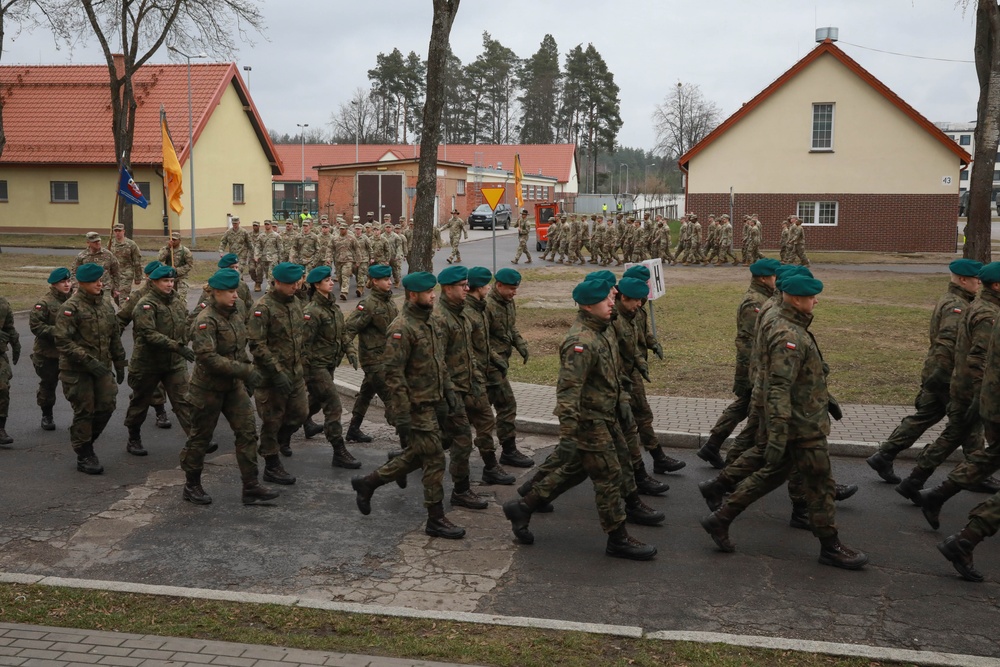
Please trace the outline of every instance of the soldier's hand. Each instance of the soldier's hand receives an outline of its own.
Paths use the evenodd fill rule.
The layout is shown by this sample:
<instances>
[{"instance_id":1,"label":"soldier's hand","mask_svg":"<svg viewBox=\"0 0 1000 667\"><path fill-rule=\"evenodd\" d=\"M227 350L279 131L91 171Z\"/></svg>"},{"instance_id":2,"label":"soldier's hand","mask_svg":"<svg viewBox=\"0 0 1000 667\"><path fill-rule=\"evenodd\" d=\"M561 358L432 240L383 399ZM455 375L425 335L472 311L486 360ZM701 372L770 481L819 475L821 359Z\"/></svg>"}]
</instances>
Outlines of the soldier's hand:
<instances>
[{"instance_id":1,"label":"soldier's hand","mask_svg":"<svg viewBox=\"0 0 1000 667\"><path fill-rule=\"evenodd\" d=\"M503 377L506 377L508 370L509 366L508 361L502 358L496 357L495 364L500 371Z\"/></svg>"},{"instance_id":2,"label":"soldier's hand","mask_svg":"<svg viewBox=\"0 0 1000 667\"><path fill-rule=\"evenodd\" d=\"M263 381L263 376L258 370L251 368L244 382L248 395L252 396L255 390L260 386Z\"/></svg>"},{"instance_id":3,"label":"soldier's hand","mask_svg":"<svg viewBox=\"0 0 1000 667\"><path fill-rule=\"evenodd\" d=\"M290 378L283 372L277 373L272 380L273 387L283 394L290 394L292 389L292 384Z\"/></svg>"},{"instance_id":4,"label":"soldier's hand","mask_svg":"<svg viewBox=\"0 0 1000 667\"><path fill-rule=\"evenodd\" d=\"M11 339L10 335L3 331L0 331L0 344L4 344L9 342Z\"/></svg>"},{"instance_id":5,"label":"soldier's hand","mask_svg":"<svg viewBox=\"0 0 1000 667\"><path fill-rule=\"evenodd\" d=\"M450 389L445 389L445 397L449 410L449 414L459 414L464 412L464 406L454 391Z\"/></svg>"},{"instance_id":6,"label":"soldier's hand","mask_svg":"<svg viewBox=\"0 0 1000 667\"><path fill-rule=\"evenodd\" d=\"M642 378L644 378L646 382L651 382L650 376L648 370L647 366L638 366L638 370Z\"/></svg>"},{"instance_id":7,"label":"soldier's hand","mask_svg":"<svg viewBox=\"0 0 1000 667\"><path fill-rule=\"evenodd\" d=\"M401 440L406 440L409 436L411 429L411 423L408 415L404 416L396 416L394 420L396 424L394 424L397 434Z\"/></svg>"},{"instance_id":8,"label":"soldier's hand","mask_svg":"<svg viewBox=\"0 0 1000 667\"><path fill-rule=\"evenodd\" d=\"M828 402L828 411L831 417L839 422L843 417L843 412L841 407L836 398L831 395L830 394Z\"/></svg>"},{"instance_id":9,"label":"soldier's hand","mask_svg":"<svg viewBox=\"0 0 1000 667\"><path fill-rule=\"evenodd\" d=\"M620 423L625 431L628 431L634 423L634 417L631 406L627 401L619 401L617 407L618 416Z\"/></svg>"},{"instance_id":10,"label":"soldier's hand","mask_svg":"<svg viewBox=\"0 0 1000 667\"><path fill-rule=\"evenodd\" d=\"M529 351L526 345L521 348L517 350L522 357L523 359L523 364L527 365L529 358Z\"/></svg>"},{"instance_id":11,"label":"soldier's hand","mask_svg":"<svg viewBox=\"0 0 1000 667\"><path fill-rule=\"evenodd\" d=\"M765 462L769 465L774 466L781 464L785 455L785 444L770 440L769 440L764 453Z\"/></svg>"},{"instance_id":12,"label":"soldier's hand","mask_svg":"<svg viewBox=\"0 0 1000 667\"><path fill-rule=\"evenodd\" d=\"M190 362L195 361L196 356L193 350L185 346L180 346L177 352L186 360Z\"/></svg>"},{"instance_id":13,"label":"soldier's hand","mask_svg":"<svg viewBox=\"0 0 1000 667\"><path fill-rule=\"evenodd\" d=\"M359 368L358 358L356 354L348 354L348 360L354 370L358 370Z\"/></svg>"},{"instance_id":14,"label":"soldier's hand","mask_svg":"<svg viewBox=\"0 0 1000 667\"><path fill-rule=\"evenodd\" d=\"M661 344L657 341L652 348L654 353L660 360L664 359L663 349Z\"/></svg>"},{"instance_id":15,"label":"soldier's hand","mask_svg":"<svg viewBox=\"0 0 1000 667\"><path fill-rule=\"evenodd\" d=\"M16 366L20 357L21 350L20 346L12 347L12 364Z\"/></svg>"},{"instance_id":16,"label":"soldier's hand","mask_svg":"<svg viewBox=\"0 0 1000 667\"><path fill-rule=\"evenodd\" d=\"M120 366L116 366L115 371L116 382L120 385L124 382L126 373L124 364Z\"/></svg>"},{"instance_id":17,"label":"soldier's hand","mask_svg":"<svg viewBox=\"0 0 1000 667\"><path fill-rule=\"evenodd\" d=\"M82 363L87 372L96 377L99 377L111 373L110 369L103 363L92 357L89 357Z\"/></svg>"}]
</instances>

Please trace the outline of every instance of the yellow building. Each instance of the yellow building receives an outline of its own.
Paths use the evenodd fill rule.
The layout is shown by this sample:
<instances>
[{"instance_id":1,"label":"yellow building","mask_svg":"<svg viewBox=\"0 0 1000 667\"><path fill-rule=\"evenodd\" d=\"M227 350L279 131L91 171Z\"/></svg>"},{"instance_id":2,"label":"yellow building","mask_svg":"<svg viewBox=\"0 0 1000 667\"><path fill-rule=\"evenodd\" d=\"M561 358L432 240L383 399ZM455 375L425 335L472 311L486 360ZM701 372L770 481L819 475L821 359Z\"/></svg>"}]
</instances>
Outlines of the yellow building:
<instances>
[{"instance_id":1,"label":"yellow building","mask_svg":"<svg viewBox=\"0 0 1000 667\"><path fill-rule=\"evenodd\" d=\"M175 149L183 169L183 214L170 213L169 228L189 237L193 227L199 235L225 231L231 214L246 222L271 218L271 179L282 172L282 164L234 63L191 64L190 73L194 147L193 161L188 140L188 65L155 64L143 66L133 78L137 105L131 166L133 177L150 203L146 210L133 205L135 235L161 236L165 235L160 108L164 109ZM106 65L68 66L8 65L0 67L0 97L7 143L0 159L0 233L42 233L63 234L110 229L118 185L118 171L111 128L110 87ZM192 188L192 161L195 180Z\"/></svg>"}]
</instances>

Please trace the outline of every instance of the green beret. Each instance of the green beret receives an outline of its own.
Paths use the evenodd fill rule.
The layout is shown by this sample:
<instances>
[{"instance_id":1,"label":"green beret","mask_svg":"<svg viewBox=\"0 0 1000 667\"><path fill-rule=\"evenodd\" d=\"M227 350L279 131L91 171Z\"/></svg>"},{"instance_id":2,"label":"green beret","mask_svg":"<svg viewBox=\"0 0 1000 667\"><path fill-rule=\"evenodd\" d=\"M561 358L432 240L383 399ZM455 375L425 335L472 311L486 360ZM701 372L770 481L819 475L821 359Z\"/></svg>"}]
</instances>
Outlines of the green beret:
<instances>
[{"instance_id":1,"label":"green beret","mask_svg":"<svg viewBox=\"0 0 1000 667\"><path fill-rule=\"evenodd\" d=\"M801 274L795 274L782 279L782 291L786 294L794 296L813 296L821 292L823 288L822 282L812 277Z\"/></svg>"},{"instance_id":2,"label":"green beret","mask_svg":"<svg viewBox=\"0 0 1000 667\"><path fill-rule=\"evenodd\" d=\"M209 287L220 290L230 290L237 289L240 281L240 275L238 271L228 268L219 270L209 278L208 283Z\"/></svg>"},{"instance_id":3,"label":"green beret","mask_svg":"<svg viewBox=\"0 0 1000 667\"><path fill-rule=\"evenodd\" d=\"M311 270L308 275L306 281L310 284L314 284L324 280L332 275L332 268L328 265L322 265Z\"/></svg>"},{"instance_id":4,"label":"green beret","mask_svg":"<svg viewBox=\"0 0 1000 667\"><path fill-rule=\"evenodd\" d=\"M288 262L283 262L276 265L271 272L274 280L282 283L291 284L297 283L302 277L304 273L304 269L301 265Z\"/></svg>"},{"instance_id":5,"label":"green beret","mask_svg":"<svg viewBox=\"0 0 1000 667\"><path fill-rule=\"evenodd\" d=\"M749 266L751 274L754 276L775 276L777 270L781 265L780 261L770 258L763 258L754 262Z\"/></svg>"},{"instance_id":6,"label":"green beret","mask_svg":"<svg viewBox=\"0 0 1000 667\"><path fill-rule=\"evenodd\" d=\"M437 283L435 276L428 272L416 272L407 274L402 280L402 284L405 289L411 292L424 292L432 289Z\"/></svg>"},{"instance_id":7,"label":"green beret","mask_svg":"<svg viewBox=\"0 0 1000 667\"><path fill-rule=\"evenodd\" d=\"M617 278L614 273L608 270L602 270L588 273L584 280L587 281L592 281L597 280L607 282L611 287L615 286L617 282Z\"/></svg>"},{"instance_id":8,"label":"green beret","mask_svg":"<svg viewBox=\"0 0 1000 667\"><path fill-rule=\"evenodd\" d=\"M807 274L811 277L812 276L811 272L807 267L800 265L783 264L775 269L775 275L780 279L781 279L787 276L802 274Z\"/></svg>"},{"instance_id":9,"label":"green beret","mask_svg":"<svg viewBox=\"0 0 1000 667\"><path fill-rule=\"evenodd\" d=\"M227 253L221 257L217 265L219 269L220 268L228 268L239 262L239 259L237 255L233 253Z\"/></svg>"},{"instance_id":10,"label":"green beret","mask_svg":"<svg viewBox=\"0 0 1000 667\"><path fill-rule=\"evenodd\" d=\"M981 281L985 283L996 283L1000 282L1000 262L992 262L985 265L979 273L978 276Z\"/></svg>"},{"instance_id":11,"label":"green beret","mask_svg":"<svg viewBox=\"0 0 1000 667\"><path fill-rule=\"evenodd\" d=\"M574 289L572 295L575 302L581 305L591 305L599 303L608 297L611 287L605 280L599 279L593 280L585 280L577 285Z\"/></svg>"},{"instance_id":12,"label":"green beret","mask_svg":"<svg viewBox=\"0 0 1000 667\"><path fill-rule=\"evenodd\" d=\"M624 277L618 283L617 287L620 293L630 298L637 299L643 299L649 296L649 288L646 282L637 278L629 277Z\"/></svg>"},{"instance_id":13,"label":"green beret","mask_svg":"<svg viewBox=\"0 0 1000 667\"><path fill-rule=\"evenodd\" d=\"M468 268L458 265L453 265L446 268L439 273L437 279L439 284L444 285L449 285L456 284L468 278Z\"/></svg>"},{"instance_id":14,"label":"green beret","mask_svg":"<svg viewBox=\"0 0 1000 667\"><path fill-rule=\"evenodd\" d=\"M475 289L489 284L492 279L492 273L488 268L476 266L469 269L468 276L469 287Z\"/></svg>"},{"instance_id":15,"label":"green beret","mask_svg":"<svg viewBox=\"0 0 1000 667\"><path fill-rule=\"evenodd\" d=\"M628 268L624 273L622 277L631 278L635 278L645 282L649 280L651 276L650 270L646 265L638 264Z\"/></svg>"},{"instance_id":16,"label":"green beret","mask_svg":"<svg viewBox=\"0 0 1000 667\"><path fill-rule=\"evenodd\" d=\"M47 280L48 284L54 284L70 278L71 276L70 270L64 267L60 267L51 272Z\"/></svg>"},{"instance_id":17,"label":"green beret","mask_svg":"<svg viewBox=\"0 0 1000 667\"><path fill-rule=\"evenodd\" d=\"M88 283L100 280L104 273L105 269L100 265L92 263L86 263L77 268L76 275L76 280L81 283Z\"/></svg>"},{"instance_id":18,"label":"green beret","mask_svg":"<svg viewBox=\"0 0 1000 667\"><path fill-rule=\"evenodd\" d=\"M166 265L162 265L156 268L149 276L149 280L157 280L165 278L175 278L177 274L173 267Z\"/></svg>"},{"instance_id":19,"label":"green beret","mask_svg":"<svg viewBox=\"0 0 1000 667\"><path fill-rule=\"evenodd\" d=\"M964 277L976 277L983 267L982 263L977 261L962 258L952 261L949 266L951 273Z\"/></svg>"},{"instance_id":20,"label":"green beret","mask_svg":"<svg viewBox=\"0 0 1000 667\"><path fill-rule=\"evenodd\" d=\"M155 260L148 263L145 266L143 270L145 275L149 275L157 268L161 265L161 262Z\"/></svg>"},{"instance_id":21,"label":"green beret","mask_svg":"<svg viewBox=\"0 0 1000 667\"><path fill-rule=\"evenodd\" d=\"M381 264L377 264L369 267L368 274L371 279L379 279L391 277L392 273L391 267L389 265Z\"/></svg>"},{"instance_id":22,"label":"green beret","mask_svg":"<svg viewBox=\"0 0 1000 667\"><path fill-rule=\"evenodd\" d=\"M496 282L518 287L521 281L521 274L517 271L510 268L502 268L496 272L495 277Z\"/></svg>"}]
</instances>

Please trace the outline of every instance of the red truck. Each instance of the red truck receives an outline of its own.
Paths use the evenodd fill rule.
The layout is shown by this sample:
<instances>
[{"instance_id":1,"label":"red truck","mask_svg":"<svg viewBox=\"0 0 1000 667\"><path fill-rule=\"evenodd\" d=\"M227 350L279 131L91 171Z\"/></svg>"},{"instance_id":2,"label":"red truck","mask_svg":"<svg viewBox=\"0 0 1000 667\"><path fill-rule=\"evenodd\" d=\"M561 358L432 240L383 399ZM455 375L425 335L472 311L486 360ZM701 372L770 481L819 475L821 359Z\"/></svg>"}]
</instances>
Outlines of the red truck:
<instances>
[{"instance_id":1,"label":"red truck","mask_svg":"<svg viewBox=\"0 0 1000 667\"><path fill-rule=\"evenodd\" d=\"M551 220L559 214L559 203L551 202L553 203L537 203L534 205L535 215L536 250L540 252L545 250L547 246L548 234L548 228Z\"/></svg>"}]
</instances>

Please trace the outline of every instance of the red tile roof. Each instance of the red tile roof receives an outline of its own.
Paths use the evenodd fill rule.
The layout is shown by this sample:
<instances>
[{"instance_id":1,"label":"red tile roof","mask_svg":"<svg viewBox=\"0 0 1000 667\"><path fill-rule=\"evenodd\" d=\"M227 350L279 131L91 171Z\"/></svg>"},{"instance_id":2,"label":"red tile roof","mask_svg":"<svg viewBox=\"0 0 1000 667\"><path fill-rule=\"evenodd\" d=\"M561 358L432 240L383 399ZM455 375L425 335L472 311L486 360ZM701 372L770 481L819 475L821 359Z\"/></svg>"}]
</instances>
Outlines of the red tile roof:
<instances>
[{"instance_id":1,"label":"red tile roof","mask_svg":"<svg viewBox=\"0 0 1000 667\"><path fill-rule=\"evenodd\" d=\"M4 129L7 139L0 164L110 165L116 162L111 124L109 71L105 65L38 66L33 65L0 65L0 97L3 103ZM161 104L166 112L168 125L180 162L184 164L188 154L188 65L152 64L142 67L133 77L137 106L132 156L132 165L159 165L163 161L159 115ZM281 162L234 63L191 64L191 93L194 136L196 142L228 86L234 85L276 176L281 173Z\"/></svg>"},{"instance_id":2,"label":"red tile roof","mask_svg":"<svg viewBox=\"0 0 1000 667\"><path fill-rule=\"evenodd\" d=\"M567 183L570 178L575 158L575 144L529 145L483 145L449 144L438 146L438 159L453 162L513 170L515 153L519 153L523 172L527 174L540 174L556 178L559 183ZM380 161L389 152L397 159L411 158L420 155L419 145L383 145L361 144L358 148L358 160L355 159L355 144L305 144L304 149L305 175L315 181L318 177L315 167ZM301 144L278 144L276 147L286 169L277 181L302 182L303 148Z\"/></svg>"},{"instance_id":3,"label":"red tile roof","mask_svg":"<svg viewBox=\"0 0 1000 667\"><path fill-rule=\"evenodd\" d=\"M687 152L679 158L678 163L682 170L687 171L690 160L731 127L762 103L783 85L824 54L830 54L878 92L957 156L964 165L972 161L972 157L945 133L903 100L890 89L834 44L831 40L826 39L771 84L738 110Z\"/></svg>"}]
</instances>

